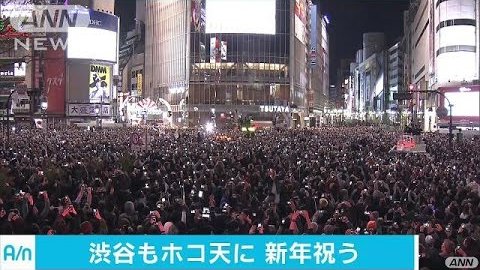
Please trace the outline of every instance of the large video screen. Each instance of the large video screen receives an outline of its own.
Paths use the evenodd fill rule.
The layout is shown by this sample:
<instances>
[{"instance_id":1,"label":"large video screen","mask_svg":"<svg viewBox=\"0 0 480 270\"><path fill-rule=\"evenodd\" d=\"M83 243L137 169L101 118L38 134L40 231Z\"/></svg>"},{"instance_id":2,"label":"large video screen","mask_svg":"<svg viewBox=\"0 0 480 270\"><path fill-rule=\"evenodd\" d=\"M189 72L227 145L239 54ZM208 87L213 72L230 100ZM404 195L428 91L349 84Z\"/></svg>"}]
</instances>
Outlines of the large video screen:
<instances>
[{"instance_id":1,"label":"large video screen","mask_svg":"<svg viewBox=\"0 0 480 270\"><path fill-rule=\"evenodd\" d=\"M117 61L117 32L96 28L76 27L72 27L68 29L68 42L67 57L70 59L91 59L115 62Z\"/></svg>"},{"instance_id":2,"label":"large video screen","mask_svg":"<svg viewBox=\"0 0 480 270\"><path fill-rule=\"evenodd\" d=\"M276 24L276 0L207 0L206 5L206 33L243 33L266 34L275 34Z\"/></svg>"},{"instance_id":3,"label":"large video screen","mask_svg":"<svg viewBox=\"0 0 480 270\"><path fill-rule=\"evenodd\" d=\"M453 106L452 111L452 116L461 116L466 117L479 116L479 105L480 101L479 100L480 96L478 91L473 91L469 92L448 92L444 95L449 99ZM448 103L446 100L445 104L448 109Z\"/></svg>"}]
</instances>

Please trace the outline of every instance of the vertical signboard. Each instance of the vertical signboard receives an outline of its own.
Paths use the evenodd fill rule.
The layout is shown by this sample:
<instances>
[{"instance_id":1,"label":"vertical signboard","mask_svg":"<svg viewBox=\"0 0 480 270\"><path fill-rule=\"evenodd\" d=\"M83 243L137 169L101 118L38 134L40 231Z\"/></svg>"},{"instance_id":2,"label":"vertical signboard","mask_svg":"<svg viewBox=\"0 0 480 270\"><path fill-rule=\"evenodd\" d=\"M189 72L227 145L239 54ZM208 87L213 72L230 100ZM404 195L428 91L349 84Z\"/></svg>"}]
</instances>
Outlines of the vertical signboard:
<instances>
[{"instance_id":1,"label":"vertical signboard","mask_svg":"<svg viewBox=\"0 0 480 270\"><path fill-rule=\"evenodd\" d=\"M66 78L65 73L66 69L65 62L65 54L63 50L54 50L50 48L46 51L44 70L45 93L44 94L47 98L48 105L47 110L47 114L65 114L66 83L65 78Z\"/></svg>"},{"instance_id":2,"label":"vertical signboard","mask_svg":"<svg viewBox=\"0 0 480 270\"><path fill-rule=\"evenodd\" d=\"M137 76L137 94L140 98L142 96L143 92L143 77L142 73L138 73Z\"/></svg>"},{"instance_id":3,"label":"vertical signboard","mask_svg":"<svg viewBox=\"0 0 480 270\"><path fill-rule=\"evenodd\" d=\"M221 41L221 60L227 60L227 42L225 41Z\"/></svg>"},{"instance_id":4,"label":"vertical signboard","mask_svg":"<svg viewBox=\"0 0 480 270\"><path fill-rule=\"evenodd\" d=\"M218 38L213 36L210 40L210 63L221 63L222 60L227 60L227 43L226 41L222 41Z\"/></svg>"},{"instance_id":5,"label":"vertical signboard","mask_svg":"<svg viewBox=\"0 0 480 270\"><path fill-rule=\"evenodd\" d=\"M310 10L311 14L310 19L311 30L310 35L310 67L314 68L317 64L317 37L318 33L317 24L317 6L315 5L310 5Z\"/></svg>"},{"instance_id":6,"label":"vertical signboard","mask_svg":"<svg viewBox=\"0 0 480 270\"><path fill-rule=\"evenodd\" d=\"M89 95L89 99L91 103L107 103L110 101L111 85L111 69L109 66L101 65L90 65L90 74Z\"/></svg>"},{"instance_id":7,"label":"vertical signboard","mask_svg":"<svg viewBox=\"0 0 480 270\"><path fill-rule=\"evenodd\" d=\"M212 37L210 40L210 63L217 63L221 62L221 57L220 59L221 51L221 43L219 39L215 37Z\"/></svg>"},{"instance_id":8,"label":"vertical signboard","mask_svg":"<svg viewBox=\"0 0 480 270\"><path fill-rule=\"evenodd\" d=\"M295 37L298 39L305 45L307 44L306 21L307 23L306 8L306 1L304 0L295 0Z\"/></svg>"},{"instance_id":9,"label":"vertical signboard","mask_svg":"<svg viewBox=\"0 0 480 270\"><path fill-rule=\"evenodd\" d=\"M205 10L205 1L203 0L192 0L191 6L192 20L192 28L194 32L205 32L205 19L206 15Z\"/></svg>"}]
</instances>

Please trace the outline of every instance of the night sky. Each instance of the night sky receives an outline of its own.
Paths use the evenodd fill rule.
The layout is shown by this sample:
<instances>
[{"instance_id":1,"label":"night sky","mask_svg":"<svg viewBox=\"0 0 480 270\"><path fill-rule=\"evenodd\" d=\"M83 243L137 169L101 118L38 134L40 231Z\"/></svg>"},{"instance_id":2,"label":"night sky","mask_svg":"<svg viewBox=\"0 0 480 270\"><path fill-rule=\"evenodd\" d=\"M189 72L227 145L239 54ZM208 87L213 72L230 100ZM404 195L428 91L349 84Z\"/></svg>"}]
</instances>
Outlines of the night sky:
<instances>
[{"instance_id":1,"label":"night sky","mask_svg":"<svg viewBox=\"0 0 480 270\"><path fill-rule=\"evenodd\" d=\"M403 35L403 11L408 9L409 4L409 0L313 0L321 5L322 13L327 14L330 20L329 30L330 36L330 61L331 65L330 72L331 81L334 85L336 78L336 71L338 67L340 59L347 58L354 59L356 51L362 47L362 34L365 32L384 32L387 37L387 46L393 45L397 39Z\"/></svg>"},{"instance_id":2,"label":"night sky","mask_svg":"<svg viewBox=\"0 0 480 270\"><path fill-rule=\"evenodd\" d=\"M329 31L330 35L330 67L331 81L335 83L336 77L336 72L340 59L349 58L354 59L356 51L362 47L362 33L367 32L384 32L387 36L387 45L390 46L403 34L403 11L408 9L409 0L313 0L314 3L320 4L322 13L327 14L331 22ZM116 14L121 17L121 27L123 35L134 23L135 9L135 0L117 0L116 9Z\"/></svg>"}]
</instances>

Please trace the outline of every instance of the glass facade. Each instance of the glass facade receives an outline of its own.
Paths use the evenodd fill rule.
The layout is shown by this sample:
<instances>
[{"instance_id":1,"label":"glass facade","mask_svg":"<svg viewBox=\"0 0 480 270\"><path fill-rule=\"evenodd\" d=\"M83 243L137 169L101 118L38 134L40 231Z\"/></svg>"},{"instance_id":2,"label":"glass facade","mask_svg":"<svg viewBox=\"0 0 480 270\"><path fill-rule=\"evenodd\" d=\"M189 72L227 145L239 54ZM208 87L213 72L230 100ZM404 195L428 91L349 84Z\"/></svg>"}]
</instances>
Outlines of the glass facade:
<instances>
[{"instance_id":1,"label":"glass facade","mask_svg":"<svg viewBox=\"0 0 480 270\"><path fill-rule=\"evenodd\" d=\"M290 106L295 105L299 110L306 111L307 106L310 76L309 69L310 47L308 39L310 32L309 20L306 0L262 0L271 5L275 18L271 23L275 22L275 34L243 33L232 33L227 30L222 33L207 33L207 7L213 3L208 0L152 0L146 2L145 87L145 96L156 100L162 98L171 104L174 124L198 125L204 123L213 117L219 120L226 118L234 120L240 117L250 117L256 120L262 120L286 122L290 121ZM319 49L319 69L323 71L323 76L317 74L322 82L314 85L329 83L325 78L328 74L328 48ZM217 23L213 29L229 29L228 14L219 14L226 19ZM248 12L242 18L245 24L252 24L251 20L258 20L253 15L250 19ZM326 31L322 31L322 37L317 40L318 46L323 45ZM248 8L249 2L255 9L257 1L240 2ZM325 89L317 89L316 96L325 93ZM318 97L311 97L310 103L318 103ZM324 25L317 27L325 30ZM251 32L258 31L251 28Z\"/></svg>"},{"instance_id":2,"label":"glass facade","mask_svg":"<svg viewBox=\"0 0 480 270\"><path fill-rule=\"evenodd\" d=\"M204 27L198 25L199 22L192 21L190 47L190 78L188 104L198 112L210 112L212 108L216 108L219 113L223 110L227 113L234 111L248 113L259 112L259 105L277 105L286 106L290 100L290 76L289 72L290 50L290 1L276 0L276 35L256 34L248 34L205 33ZM196 5L202 5L191 9L193 17L203 14L204 10L196 10L205 8L205 3L200 1L192 1Z\"/></svg>"},{"instance_id":3,"label":"glass facade","mask_svg":"<svg viewBox=\"0 0 480 270\"><path fill-rule=\"evenodd\" d=\"M146 2L146 27L145 62L145 86L146 96L154 99L163 98L173 105L178 105L185 97L186 87L188 84L188 76L187 72L188 54L188 14L187 10L188 2L185 0L150 0Z\"/></svg>"}]
</instances>

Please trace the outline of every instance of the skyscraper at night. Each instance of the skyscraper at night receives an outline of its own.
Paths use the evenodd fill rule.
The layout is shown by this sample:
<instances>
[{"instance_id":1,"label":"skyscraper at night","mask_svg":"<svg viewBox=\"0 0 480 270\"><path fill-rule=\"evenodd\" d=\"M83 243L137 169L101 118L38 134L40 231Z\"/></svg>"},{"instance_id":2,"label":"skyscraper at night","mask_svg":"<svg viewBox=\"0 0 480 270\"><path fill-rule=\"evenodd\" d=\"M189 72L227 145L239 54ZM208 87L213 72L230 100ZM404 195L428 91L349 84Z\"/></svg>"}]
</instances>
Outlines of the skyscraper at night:
<instances>
[{"instance_id":1,"label":"skyscraper at night","mask_svg":"<svg viewBox=\"0 0 480 270\"><path fill-rule=\"evenodd\" d=\"M145 88L145 96L156 100L160 98L171 104L174 124L191 125L202 125L214 118L217 125L245 117L255 120L280 123L286 126L297 125L305 125L304 121L314 109L323 108L328 81L328 40L326 32L326 25L320 12L312 12L312 4L305 0L258 0L236 1L214 0L173 0L167 1L154 0L146 1ZM311 20L312 13L319 19L315 21L315 39L313 42ZM313 73L309 69L319 69Z\"/></svg>"}]
</instances>

